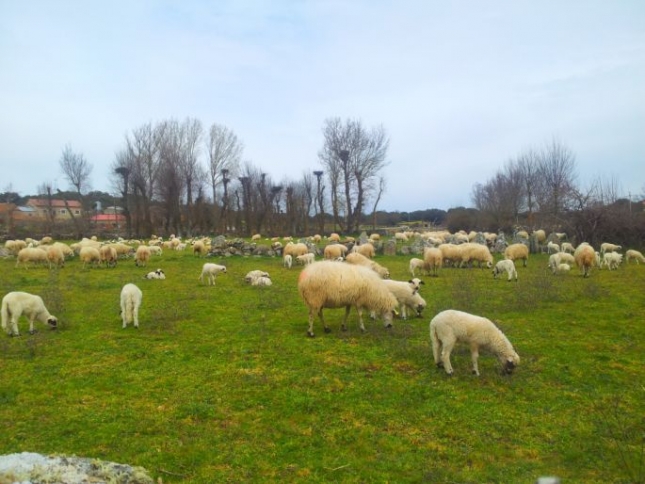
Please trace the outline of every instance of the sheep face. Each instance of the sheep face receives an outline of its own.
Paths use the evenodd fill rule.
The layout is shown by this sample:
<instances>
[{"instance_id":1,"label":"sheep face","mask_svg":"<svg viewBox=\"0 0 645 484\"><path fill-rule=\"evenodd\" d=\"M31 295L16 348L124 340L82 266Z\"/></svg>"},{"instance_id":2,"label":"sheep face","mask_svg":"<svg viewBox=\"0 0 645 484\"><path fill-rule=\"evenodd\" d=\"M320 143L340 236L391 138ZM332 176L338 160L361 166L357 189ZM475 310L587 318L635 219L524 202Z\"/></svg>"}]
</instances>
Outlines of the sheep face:
<instances>
[{"instance_id":1,"label":"sheep face","mask_svg":"<svg viewBox=\"0 0 645 484\"><path fill-rule=\"evenodd\" d=\"M416 310L417 317L420 318L422 317L422 313L426 306L426 304L423 304L421 303L417 305Z\"/></svg>"},{"instance_id":2,"label":"sheep face","mask_svg":"<svg viewBox=\"0 0 645 484\"><path fill-rule=\"evenodd\" d=\"M47 320L47 324L52 328L50 329L57 329L57 327L58 323L57 318L52 316Z\"/></svg>"}]
</instances>

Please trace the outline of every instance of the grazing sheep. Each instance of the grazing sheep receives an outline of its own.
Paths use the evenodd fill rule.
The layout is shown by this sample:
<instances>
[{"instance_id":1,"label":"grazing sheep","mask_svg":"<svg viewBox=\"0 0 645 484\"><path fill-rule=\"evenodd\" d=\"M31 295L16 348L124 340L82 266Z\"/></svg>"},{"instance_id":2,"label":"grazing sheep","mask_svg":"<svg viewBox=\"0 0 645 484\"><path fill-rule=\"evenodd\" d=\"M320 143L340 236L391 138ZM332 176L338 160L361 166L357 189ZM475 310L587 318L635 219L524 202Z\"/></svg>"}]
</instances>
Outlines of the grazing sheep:
<instances>
[{"instance_id":1,"label":"grazing sheep","mask_svg":"<svg viewBox=\"0 0 645 484\"><path fill-rule=\"evenodd\" d=\"M384 279L388 279L390 276L389 270L386 268L366 257L358 253L349 253L346 258L346 262L355 265L359 265L364 266L369 268L375 272Z\"/></svg>"},{"instance_id":2,"label":"grazing sheep","mask_svg":"<svg viewBox=\"0 0 645 484\"><path fill-rule=\"evenodd\" d=\"M573 254L575 250L574 245L568 242L563 242L561 245L561 251Z\"/></svg>"},{"instance_id":3,"label":"grazing sheep","mask_svg":"<svg viewBox=\"0 0 645 484\"><path fill-rule=\"evenodd\" d=\"M556 253L560 252L560 246L557 244L553 242L549 241L547 244L547 253L550 254Z\"/></svg>"},{"instance_id":4,"label":"grazing sheep","mask_svg":"<svg viewBox=\"0 0 645 484\"><path fill-rule=\"evenodd\" d=\"M203 241L199 240L194 243L192 247L193 253L193 255L199 256L203 256L207 255L208 251L209 250L207 246Z\"/></svg>"},{"instance_id":5,"label":"grazing sheep","mask_svg":"<svg viewBox=\"0 0 645 484\"><path fill-rule=\"evenodd\" d=\"M62 250L59 246L52 245L50 246L44 246L46 251L47 257L49 264L49 268L51 269L53 264L59 267L63 267L65 262L65 256Z\"/></svg>"},{"instance_id":6,"label":"grazing sheep","mask_svg":"<svg viewBox=\"0 0 645 484\"><path fill-rule=\"evenodd\" d=\"M313 326L315 316L317 314L326 332L331 332L323 317L323 308L345 308L345 313L341 327L345 331L347 318L352 306L356 308L358 314L360 330L365 331L362 316L363 309L374 312L384 319L385 327L392 327L392 315L398 303L395 297L390 291L381 278L373 271L366 267L348 264L341 264L331 261L319 261L309 265L302 270L298 280L298 291L308 308L309 312L309 321L308 336L314 337Z\"/></svg>"},{"instance_id":7,"label":"grazing sheep","mask_svg":"<svg viewBox=\"0 0 645 484\"><path fill-rule=\"evenodd\" d=\"M409 264L409 270L413 278L416 274L415 275L416 270L421 270L425 272L425 261L421 259L417 258L411 258Z\"/></svg>"},{"instance_id":8,"label":"grazing sheep","mask_svg":"<svg viewBox=\"0 0 645 484\"><path fill-rule=\"evenodd\" d=\"M366 243L359 245L355 245L352 249L353 252L359 253L364 256L370 258L370 259L374 257L376 253L375 248L370 242L366 242Z\"/></svg>"},{"instance_id":9,"label":"grazing sheep","mask_svg":"<svg viewBox=\"0 0 645 484\"><path fill-rule=\"evenodd\" d=\"M328 240L336 242L340 242L340 235L337 233L331 233L328 238Z\"/></svg>"},{"instance_id":10,"label":"grazing sheep","mask_svg":"<svg viewBox=\"0 0 645 484\"><path fill-rule=\"evenodd\" d=\"M261 240L262 237L261 234L254 234L251 238L251 239L253 242Z\"/></svg>"},{"instance_id":11,"label":"grazing sheep","mask_svg":"<svg viewBox=\"0 0 645 484\"><path fill-rule=\"evenodd\" d=\"M34 319L44 324L48 324L52 329L56 329L58 323L57 318L49 313L41 297L25 292L15 291L7 294L3 297L1 309L1 323L2 329L10 335L19 336L18 323L19 318L23 315L29 319L29 333L34 335Z\"/></svg>"},{"instance_id":12,"label":"grazing sheep","mask_svg":"<svg viewBox=\"0 0 645 484\"><path fill-rule=\"evenodd\" d=\"M592 246L585 242L582 242L576 249L574 253L574 257L576 265L580 269L582 273L585 278L589 276L592 265L599 263L597 261L596 254Z\"/></svg>"},{"instance_id":13,"label":"grazing sheep","mask_svg":"<svg viewBox=\"0 0 645 484\"><path fill-rule=\"evenodd\" d=\"M425 267L426 271L429 271L431 276L438 277L438 271L442 268L444 259L443 252L439 248L429 247L424 250L424 259Z\"/></svg>"},{"instance_id":14,"label":"grazing sheep","mask_svg":"<svg viewBox=\"0 0 645 484\"><path fill-rule=\"evenodd\" d=\"M523 266L526 267L529 255L529 249L525 244L521 243L510 244L505 250L504 253L505 258L510 260L515 261L520 259L523 260Z\"/></svg>"},{"instance_id":15,"label":"grazing sheep","mask_svg":"<svg viewBox=\"0 0 645 484\"><path fill-rule=\"evenodd\" d=\"M126 328L128 323L132 322L135 328L139 328L138 315L139 310L142 300L142 292L135 284L129 283L123 286L120 296L120 303L122 322L122 328Z\"/></svg>"},{"instance_id":16,"label":"grazing sheep","mask_svg":"<svg viewBox=\"0 0 645 484\"><path fill-rule=\"evenodd\" d=\"M323 255L324 259L330 260L337 259L340 257L344 258L348 250L347 246L337 243L325 246L323 251Z\"/></svg>"},{"instance_id":17,"label":"grazing sheep","mask_svg":"<svg viewBox=\"0 0 645 484\"><path fill-rule=\"evenodd\" d=\"M641 262L645 263L645 258L642 253L636 250L631 249L627 251L625 255L626 260L626 264L630 262L630 260L635 260L638 265Z\"/></svg>"},{"instance_id":18,"label":"grazing sheep","mask_svg":"<svg viewBox=\"0 0 645 484\"><path fill-rule=\"evenodd\" d=\"M79 253L79 257L83 265L84 269L88 263L94 265L98 265L101 259L99 249L91 246L82 246Z\"/></svg>"},{"instance_id":19,"label":"grazing sheep","mask_svg":"<svg viewBox=\"0 0 645 484\"><path fill-rule=\"evenodd\" d=\"M152 271L143 276L144 279L154 279L165 280L166 278L164 271L160 269L155 270L157 271Z\"/></svg>"},{"instance_id":20,"label":"grazing sheep","mask_svg":"<svg viewBox=\"0 0 645 484\"><path fill-rule=\"evenodd\" d=\"M283 257L283 266L290 269L292 266L293 259L292 255L288 254L284 254Z\"/></svg>"},{"instance_id":21,"label":"grazing sheep","mask_svg":"<svg viewBox=\"0 0 645 484\"><path fill-rule=\"evenodd\" d=\"M216 278L219 273L227 273L226 267L222 265L211 263L204 263L199 279L200 282L203 282L203 278L206 276L208 279L209 285L214 285Z\"/></svg>"},{"instance_id":22,"label":"grazing sheep","mask_svg":"<svg viewBox=\"0 0 645 484\"><path fill-rule=\"evenodd\" d=\"M163 253L163 248L157 245L148 245L151 255L157 255L161 256Z\"/></svg>"},{"instance_id":23,"label":"grazing sheep","mask_svg":"<svg viewBox=\"0 0 645 484\"><path fill-rule=\"evenodd\" d=\"M448 375L453 375L453 369L450 360L450 355L456 342L466 343L470 345L473 368L473 373L479 376L478 364L479 348L485 348L493 352L503 366L504 373L510 374L519 365L520 359L509 340L495 324L486 318L455 310L445 310L436 315L430 322L430 334L435 364L439 367L443 367Z\"/></svg>"},{"instance_id":24,"label":"grazing sheep","mask_svg":"<svg viewBox=\"0 0 645 484\"><path fill-rule=\"evenodd\" d=\"M311 253L307 253L307 254L300 255L296 257L296 261L301 264L305 266L310 264L314 262L315 260L315 254Z\"/></svg>"},{"instance_id":25,"label":"grazing sheep","mask_svg":"<svg viewBox=\"0 0 645 484\"><path fill-rule=\"evenodd\" d=\"M553 272L556 273L562 273L569 272L571 268L570 264L562 262L557 265L556 271Z\"/></svg>"},{"instance_id":26,"label":"grazing sheep","mask_svg":"<svg viewBox=\"0 0 645 484\"><path fill-rule=\"evenodd\" d=\"M623 255L617 252L604 252L602 260L601 267L606 266L609 270L613 270L617 269L622 262Z\"/></svg>"},{"instance_id":27,"label":"grazing sheep","mask_svg":"<svg viewBox=\"0 0 645 484\"><path fill-rule=\"evenodd\" d=\"M44 264L48 263L47 253L40 248L30 247L26 247L19 250L17 254L16 267L18 267L22 262L26 270L28 267L26 263L29 262L35 264L41 263Z\"/></svg>"},{"instance_id":28,"label":"grazing sheep","mask_svg":"<svg viewBox=\"0 0 645 484\"><path fill-rule=\"evenodd\" d=\"M602 256L606 252L613 252L618 251L622 249L622 246L610 243L602 243L600 248L600 252Z\"/></svg>"},{"instance_id":29,"label":"grazing sheep","mask_svg":"<svg viewBox=\"0 0 645 484\"><path fill-rule=\"evenodd\" d=\"M283 255L290 255L294 258L300 255L305 254L309 252L309 248L306 244L301 242L297 243L289 242L284 246L283 251Z\"/></svg>"},{"instance_id":30,"label":"grazing sheep","mask_svg":"<svg viewBox=\"0 0 645 484\"><path fill-rule=\"evenodd\" d=\"M514 276L516 283L518 280L518 275L513 261L508 259L504 259L497 262L492 272L493 272L494 278L497 278L498 275L504 272L508 273L508 277L507 281L510 282Z\"/></svg>"},{"instance_id":31,"label":"grazing sheep","mask_svg":"<svg viewBox=\"0 0 645 484\"><path fill-rule=\"evenodd\" d=\"M99 251L100 259L100 263L105 263L107 267L114 267L117 265L118 255L116 249L112 246L108 244L100 247Z\"/></svg>"},{"instance_id":32,"label":"grazing sheep","mask_svg":"<svg viewBox=\"0 0 645 484\"><path fill-rule=\"evenodd\" d=\"M461 258L460 249L457 244L447 243L443 243L438 246L438 250L440 250L442 254L442 266L444 262L449 264L455 266L460 262Z\"/></svg>"},{"instance_id":33,"label":"grazing sheep","mask_svg":"<svg viewBox=\"0 0 645 484\"><path fill-rule=\"evenodd\" d=\"M135 255L135 266L146 266L150 258L151 254L149 247L144 245L140 245L136 250Z\"/></svg>"},{"instance_id":34,"label":"grazing sheep","mask_svg":"<svg viewBox=\"0 0 645 484\"><path fill-rule=\"evenodd\" d=\"M418 293L418 285L416 288L411 282L390 280L384 280L384 282L390 291L396 298L401 311L401 319L407 319L407 308L411 309L416 313L417 317L421 317L423 309L426 307L426 302Z\"/></svg>"},{"instance_id":35,"label":"grazing sheep","mask_svg":"<svg viewBox=\"0 0 645 484\"><path fill-rule=\"evenodd\" d=\"M492 268L493 264L493 257L490 251L486 245L468 242L460 245L458 250L459 252L460 267L464 267L465 264L470 264L476 261L481 268L483 262L488 268Z\"/></svg>"},{"instance_id":36,"label":"grazing sheep","mask_svg":"<svg viewBox=\"0 0 645 484\"><path fill-rule=\"evenodd\" d=\"M425 282L418 278L414 278L407 281L407 282L414 292L418 292L420 288L421 285L425 285Z\"/></svg>"}]
</instances>

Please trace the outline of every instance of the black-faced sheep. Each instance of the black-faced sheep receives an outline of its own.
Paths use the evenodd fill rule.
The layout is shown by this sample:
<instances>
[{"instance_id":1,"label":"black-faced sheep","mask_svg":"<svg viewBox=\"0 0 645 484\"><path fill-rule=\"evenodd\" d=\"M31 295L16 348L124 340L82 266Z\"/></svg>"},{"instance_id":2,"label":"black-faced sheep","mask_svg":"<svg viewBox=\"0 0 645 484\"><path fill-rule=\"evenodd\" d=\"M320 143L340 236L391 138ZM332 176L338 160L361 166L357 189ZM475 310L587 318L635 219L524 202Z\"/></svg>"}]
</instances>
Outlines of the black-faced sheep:
<instances>
[{"instance_id":1,"label":"black-faced sheep","mask_svg":"<svg viewBox=\"0 0 645 484\"><path fill-rule=\"evenodd\" d=\"M426 302L418 293L418 284L412 281L396 281L387 279L383 281L391 292L396 298L399 305L401 318L403 319L407 319L407 309L409 308L413 310L417 317L422 317L422 312L426 306Z\"/></svg>"},{"instance_id":2,"label":"black-faced sheep","mask_svg":"<svg viewBox=\"0 0 645 484\"><path fill-rule=\"evenodd\" d=\"M29 319L29 330L30 334L35 334L34 321L37 320L44 324L48 324L52 329L56 329L58 323L57 318L49 313L41 297L25 292L16 291L6 294L2 300L1 313L1 321L2 329L10 335L19 336L18 323L19 318L23 315Z\"/></svg>"},{"instance_id":3,"label":"black-faced sheep","mask_svg":"<svg viewBox=\"0 0 645 484\"><path fill-rule=\"evenodd\" d=\"M143 276L144 279L152 279L165 280L166 278L164 271L162 269L158 269L150 272Z\"/></svg>"},{"instance_id":4,"label":"black-faced sheep","mask_svg":"<svg viewBox=\"0 0 645 484\"><path fill-rule=\"evenodd\" d=\"M436 315L430 322L430 334L435 364L439 367L443 367L448 375L453 375L453 369L450 360L450 356L454 346L458 342L463 342L470 346L473 369L473 373L479 376L478 364L479 348L485 348L493 352L503 366L503 371L510 374L519 364L520 358L507 338L495 324L486 318L455 310L445 310Z\"/></svg>"},{"instance_id":5,"label":"black-faced sheep","mask_svg":"<svg viewBox=\"0 0 645 484\"><path fill-rule=\"evenodd\" d=\"M129 283L124 285L120 294L120 303L122 322L122 328L126 328L128 323L132 322L135 328L139 328L138 314L140 306L142 302L142 292L135 284Z\"/></svg>"},{"instance_id":6,"label":"black-faced sheep","mask_svg":"<svg viewBox=\"0 0 645 484\"><path fill-rule=\"evenodd\" d=\"M363 309L374 312L384 319L385 327L390 327L392 323L392 315L398 303L396 299L380 277L373 271L366 267L330 261L319 261L309 265L302 270L298 282L298 290L300 295L309 309L309 327L307 333L310 337L314 336L313 327L314 319L317 314L326 332L330 331L323 317L323 308L345 308L345 313L341 327L345 331L347 318L352 306L356 308L358 313L360 330L365 331L362 316Z\"/></svg>"}]
</instances>

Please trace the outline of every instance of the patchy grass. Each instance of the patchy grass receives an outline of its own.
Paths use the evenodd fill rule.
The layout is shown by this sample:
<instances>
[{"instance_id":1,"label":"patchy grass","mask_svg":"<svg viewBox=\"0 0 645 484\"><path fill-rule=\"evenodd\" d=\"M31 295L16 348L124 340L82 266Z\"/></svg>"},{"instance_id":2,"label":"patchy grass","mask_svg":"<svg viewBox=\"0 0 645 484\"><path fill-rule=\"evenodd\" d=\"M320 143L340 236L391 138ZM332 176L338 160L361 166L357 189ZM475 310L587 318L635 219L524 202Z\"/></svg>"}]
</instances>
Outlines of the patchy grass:
<instances>
[{"instance_id":1,"label":"patchy grass","mask_svg":"<svg viewBox=\"0 0 645 484\"><path fill-rule=\"evenodd\" d=\"M574 272L554 277L546 270L547 256L532 257L527 268L518 267L519 283L494 280L489 269L444 269L438 278L426 277L421 292L429 304L423 319L398 320L390 331L377 322L368 322L366 334L361 334L353 311L347 332L339 332L342 310L325 311L333 333L325 334L316 322L317 338L306 338L307 312L296 291L298 269L283 269L280 258L231 258L211 261L227 264L228 274L218 276L215 288L197 282L203 260L186 253L167 252L143 269L123 261L114 269L83 269L76 259L60 270L14 268L13 260L0 260L0 291L23 290L40 294L60 322L60 329L52 332L40 324L38 333L29 337L21 320L21 338L0 337L0 418L3 424L0 454L25 451L72 454L143 466L166 483L197 483L255 481L306 482L533 482L540 475L557 475L567 482L645 482L644 433L645 398L643 354L645 268L632 265L613 272L595 270L588 280ZM495 359L484 353L480 359L481 378L471 375L468 348L458 347L453 354L454 377L450 378L433 366L427 326L433 314L448 308L467 310L496 320L523 359L514 376L501 376ZM144 293L139 330L120 328L119 291L126 282L135 282ZM378 257L396 279L407 279L408 256ZM242 278L251 268L269 271L275 284L271 287L249 287ZM143 274L160 266L168 279L143 281Z\"/></svg>"}]
</instances>

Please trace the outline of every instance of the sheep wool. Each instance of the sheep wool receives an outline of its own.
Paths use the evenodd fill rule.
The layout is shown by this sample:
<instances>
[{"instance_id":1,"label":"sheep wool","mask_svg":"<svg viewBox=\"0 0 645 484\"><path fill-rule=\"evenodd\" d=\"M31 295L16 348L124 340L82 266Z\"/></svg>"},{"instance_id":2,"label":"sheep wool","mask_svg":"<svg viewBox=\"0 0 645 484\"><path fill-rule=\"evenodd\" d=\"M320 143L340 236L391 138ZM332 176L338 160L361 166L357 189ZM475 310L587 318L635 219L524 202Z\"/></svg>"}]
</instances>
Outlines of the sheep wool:
<instances>
[{"instance_id":1,"label":"sheep wool","mask_svg":"<svg viewBox=\"0 0 645 484\"><path fill-rule=\"evenodd\" d=\"M448 375L452 375L454 371L450 361L450 356L455 344L459 342L470 345L473 369L473 373L479 376L478 364L479 348L489 349L498 359L502 366L505 373L510 374L519 364L520 358L507 338L499 328L489 319L464 312L455 310L446 310L437 314L431 321L429 325L434 361L438 368L443 367Z\"/></svg>"},{"instance_id":2,"label":"sheep wool","mask_svg":"<svg viewBox=\"0 0 645 484\"><path fill-rule=\"evenodd\" d=\"M365 330L362 318L362 309L373 311L384 319L385 327L392 327L392 315L398 303L395 297L376 273L367 267L329 261L319 261L306 266L300 273L298 281L298 290L301 297L309 309L309 321L308 336L314 337L313 326L315 316L318 315L325 331L330 332L323 315L323 308L346 308L341 327L345 331L347 318L352 306L356 308L358 314L360 330Z\"/></svg>"},{"instance_id":3,"label":"sheep wool","mask_svg":"<svg viewBox=\"0 0 645 484\"><path fill-rule=\"evenodd\" d=\"M120 303L122 322L122 327L126 328L128 324L132 322L135 328L139 328L138 314L143 295L141 290L134 284L130 283L123 286L120 296Z\"/></svg>"},{"instance_id":4,"label":"sheep wool","mask_svg":"<svg viewBox=\"0 0 645 484\"><path fill-rule=\"evenodd\" d=\"M593 265L598 263L596 253L591 245L583 241L576 249L574 253L574 257L576 265L581 271L585 278L590 275L591 268Z\"/></svg>"},{"instance_id":5,"label":"sheep wool","mask_svg":"<svg viewBox=\"0 0 645 484\"><path fill-rule=\"evenodd\" d=\"M48 324L52 329L56 329L58 322L56 317L50 314L40 296L18 291L14 291L9 293L3 297L1 308L1 323L2 329L10 335L19 336L18 323L20 316L24 316L28 318L30 326L29 329L30 334L35 334L34 321L37 320L44 324Z\"/></svg>"}]
</instances>

